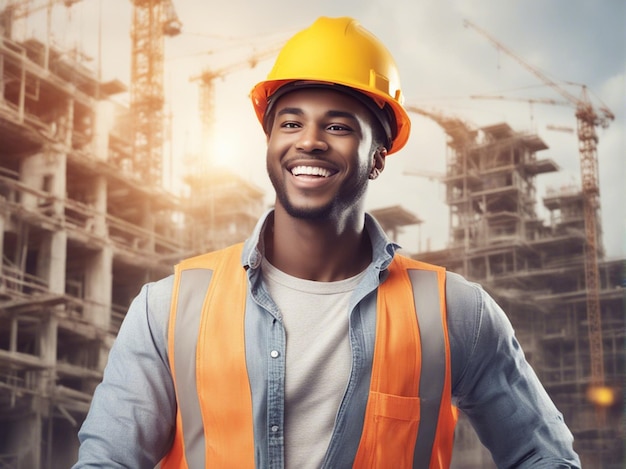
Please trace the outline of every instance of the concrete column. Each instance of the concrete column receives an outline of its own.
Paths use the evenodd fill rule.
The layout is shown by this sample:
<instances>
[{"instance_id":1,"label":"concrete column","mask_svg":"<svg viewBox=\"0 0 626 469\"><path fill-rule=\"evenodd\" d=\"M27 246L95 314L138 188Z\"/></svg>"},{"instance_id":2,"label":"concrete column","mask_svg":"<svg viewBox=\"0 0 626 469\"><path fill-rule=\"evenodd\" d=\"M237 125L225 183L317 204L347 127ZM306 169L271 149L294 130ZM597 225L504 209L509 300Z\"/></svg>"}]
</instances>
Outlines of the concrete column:
<instances>
[{"instance_id":1,"label":"concrete column","mask_svg":"<svg viewBox=\"0 0 626 469\"><path fill-rule=\"evenodd\" d=\"M39 393L34 397L33 410L40 419L50 417L50 408L49 393L54 385L55 375L54 369L57 359L58 331L58 320L54 312L50 311L47 316L43 317L39 325L38 342L38 354L42 362L47 368L38 373L37 386ZM66 231L51 233L43 238L38 251L37 264L37 276L48 282L48 288L51 293L63 294L65 290L65 280L67 241ZM33 432L36 438L42 438L42 424L46 424L39 420L36 425L37 431ZM37 465L32 467L41 467Z\"/></svg>"},{"instance_id":2,"label":"concrete column","mask_svg":"<svg viewBox=\"0 0 626 469\"><path fill-rule=\"evenodd\" d=\"M60 152L51 150L48 154L48 177L52 177L51 184L47 189L52 193L55 198L54 209L54 214L64 218L65 202L67 191L67 154Z\"/></svg>"},{"instance_id":3,"label":"concrete column","mask_svg":"<svg viewBox=\"0 0 626 469\"><path fill-rule=\"evenodd\" d=\"M85 313L85 318L95 325L107 331L110 324L112 289L112 277L113 255L112 247L106 246L91 257L85 267L84 285L85 291L85 298L89 303L88 309Z\"/></svg>"},{"instance_id":4,"label":"concrete column","mask_svg":"<svg viewBox=\"0 0 626 469\"><path fill-rule=\"evenodd\" d=\"M21 202L24 207L31 210L37 210L43 207L57 215L62 216L64 209L63 201L66 190L66 173L67 157L64 153L52 148L48 148L43 152L23 158L20 163L20 181L32 188L47 193L40 196L27 193L21 193Z\"/></svg>"},{"instance_id":5,"label":"concrete column","mask_svg":"<svg viewBox=\"0 0 626 469\"><path fill-rule=\"evenodd\" d=\"M70 98L67 100L66 111L65 116L61 119L60 138L62 139L62 143L68 148L72 148L73 129L74 123L74 100Z\"/></svg>"},{"instance_id":6,"label":"concrete column","mask_svg":"<svg viewBox=\"0 0 626 469\"><path fill-rule=\"evenodd\" d=\"M95 178L93 182L91 198L96 215L94 217L94 234L105 237L108 235L107 229L106 217L107 209L107 180L105 176L101 175Z\"/></svg>"},{"instance_id":7,"label":"concrete column","mask_svg":"<svg viewBox=\"0 0 626 469\"><path fill-rule=\"evenodd\" d=\"M65 154L57 152L49 148L46 154L34 155L23 160L20 173L22 181L26 182L34 188L44 190L50 194L54 201L51 207L46 206L46 210L52 210L54 215L63 217L66 186L66 168L67 158ZM39 247L39 253L37 261L37 276L47 282L51 293L65 294L65 285L67 250L67 233L63 231L56 231L42 237ZM26 203L29 205L33 203L29 199Z\"/></svg>"},{"instance_id":8,"label":"concrete column","mask_svg":"<svg viewBox=\"0 0 626 469\"><path fill-rule=\"evenodd\" d=\"M94 134L91 143L91 153L97 160L106 161L108 157L109 135L111 131L113 120L113 103L106 101L100 101L95 105L94 120Z\"/></svg>"},{"instance_id":9,"label":"concrete column","mask_svg":"<svg viewBox=\"0 0 626 469\"><path fill-rule=\"evenodd\" d=\"M46 315L40 321L37 339L38 349L38 355L42 363L46 368L38 372L32 372L38 392L33 398L32 409L32 419L29 419L28 444L38 449L33 451L27 467L37 468L42 467L42 455L38 448L42 448L43 425L47 425L46 419L51 417L51 408L50 393L55 383L55 374L54 367L57 361L58 331L58 320L55 312L51 311ZM36 270L36 275L48 283L48 288L51 293L63 294L65 290L65 276L67 252L67 236L65 231L59 231L49 233L42 237L38 251Z\"/></svg>"},{"instance_id":10,"label":"concrete column","mask_svg":"<svg viewBox=\"0 0 626 469\"><path fill-rule=\"evenodd\" d=\"M20 182L25 184L34 189L43 190L45 169L46 166L44 154L40 153L23 158L20 162L20 167L19 171L20 177ZM39 199L36 195L27 193L20 193L20 203L27 209L36 210L39 204Z\"/></svg>"},{"instance_id":11,"label":"concrete column","mask_svg":"<svg viewBox=\"0 0 626 469\"><path fill-rule=\"evenodd\" d=\"M52 293L65 294L65 288L66 267L67 255L67 233L63 231L51 233L43 238L39 247L39 254L37 260L37 276L47 282L49 291Z\"/></svg>"}]
</instances>

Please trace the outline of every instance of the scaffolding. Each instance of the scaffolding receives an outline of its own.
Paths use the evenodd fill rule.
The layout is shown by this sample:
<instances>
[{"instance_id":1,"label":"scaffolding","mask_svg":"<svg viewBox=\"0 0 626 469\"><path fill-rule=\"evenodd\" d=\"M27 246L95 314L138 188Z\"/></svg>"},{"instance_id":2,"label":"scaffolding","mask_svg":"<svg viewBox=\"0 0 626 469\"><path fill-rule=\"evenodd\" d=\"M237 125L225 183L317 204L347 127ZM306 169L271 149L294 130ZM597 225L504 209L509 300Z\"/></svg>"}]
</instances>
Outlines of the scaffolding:
<instances>
[{"instance_id":1,"label":"scaffolding","mask_svg":"<svg viewBox=\"0 0 626 469\"><path fill-rule=\"evenodd\" d=\"M87 412L95 386L101 381L109 350L120 327L129 304L144 283L169 275L178 259L244 239L263 209L262 192L233 174L214 172L211 180L198 181L198 187L209 187L211 214L202 211L203 196L178 197L164 190L157 179L143 181L132 167L134 135L130 110L111 98L126 89L119 81L99 82L94 73L59 51L33 39L18 41L5 34L0 37L0 260L0 467L67 468L75 461L78 448L77 431Z\"/></svg>"}]
</instances>

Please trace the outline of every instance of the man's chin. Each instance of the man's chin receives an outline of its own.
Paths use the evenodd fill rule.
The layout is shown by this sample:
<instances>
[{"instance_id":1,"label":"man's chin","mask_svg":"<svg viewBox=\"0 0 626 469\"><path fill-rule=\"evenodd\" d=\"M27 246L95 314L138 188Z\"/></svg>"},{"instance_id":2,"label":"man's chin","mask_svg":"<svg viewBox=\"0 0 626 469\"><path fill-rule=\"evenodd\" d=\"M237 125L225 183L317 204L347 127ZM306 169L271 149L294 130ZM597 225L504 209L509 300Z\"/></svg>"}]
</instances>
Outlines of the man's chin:
<instances>
[{"instance_id":1,"label":"man's chin","mask_svg":"<svg viewBox=\"0 0 626 469\"><path fill-rule=\"evenodd\" d=\"M299 219L308 220L318 220L327 219L331 213L332 207L327 206L321 207L298 207L290 205L285 207L285 210L291 217Z\"/></svg>"},{"instance_id":2,"label":"man's chin","mask_svg":"<svg viewBox=\"0 0 626 469\"><path fill-rule=\"evenodd\" d=\"M292 203L288 200L280 200L282 206L287 214L293 218L305 220L318 220L327 219L332 213L334 205L332 203L320 206L302 205L297 205Z\"/></svg>"}]
</instances>

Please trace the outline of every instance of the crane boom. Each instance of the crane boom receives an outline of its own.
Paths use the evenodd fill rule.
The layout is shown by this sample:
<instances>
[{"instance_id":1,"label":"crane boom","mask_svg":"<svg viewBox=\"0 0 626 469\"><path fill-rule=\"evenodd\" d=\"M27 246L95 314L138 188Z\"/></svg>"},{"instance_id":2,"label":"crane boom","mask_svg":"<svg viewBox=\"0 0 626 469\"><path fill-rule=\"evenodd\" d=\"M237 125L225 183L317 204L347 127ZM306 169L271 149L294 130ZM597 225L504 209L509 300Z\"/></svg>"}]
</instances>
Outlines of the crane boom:
<instances>
[{"instance_id":1,"label":"crane boom","mask_svg":"<svg viewBox=\"0 0 626 469\"><path fill-rule=\"evenodd\" d=\"M514 53L508 48L502 44L483 29L479 27L475 24L465 18L463 22L465 27L470 27L474 29L489 40L498 50L501 50L514 59L525 68L564 97L569 101L574 103L578 102L578 98L561 87L555 82L539 70L529 64Z\"/></svg>"},{"instance_id":2,"label":"crane boom","mask_svg":"<svg viewBox=\"0 0 626 469\"><path fill-rule=\"evenodd\" d=\"M615 115L605 107L600 108L601 114L597 113L588 96L586 88L583 84L581 97L576 97L540 71L526 62L486 32L468 20L464 20L464 25L472 28L485 37L499 50L505 52L529 71L575 106L576 112L582 188L585 234L586 240L584 254L587 310L591 365L591 388L600 388L604 386L604 365L602 335L601 312L599 298L599 281L598 258L599 249L598 226L599 201L597 144L598 139L595 127L599 125L606 128Z\"/></svg>"},{"instance_id":3,"label":"crane boom","mask_svg":"<svg viewBox=\"0 0 626 469\"><path fill-rule=\"evenodd\" d=\"M548 98L534 98L512 97L501 95L484 95L471 95L469 99L481 99L502 100L506 100L527 102L533 104L540 103L540 104L563 105L570 105L570 102L568 101L557 100Z\"/></svg>"},{"instance_id":4,"label":"crane boom","mask_svg":"<svg viewBox=\"0 0 626 469\"><path fill-rule=\"evenodd\" d=\"M429 118L439 125L443 129L450 139L450 143L454 148L459 148L466 144L475 140L477 132L468 124L459 118L445 115L439 111L429 110L413 105L408 104L404 106L406 110Z\"/></svg>"}]
</instances>

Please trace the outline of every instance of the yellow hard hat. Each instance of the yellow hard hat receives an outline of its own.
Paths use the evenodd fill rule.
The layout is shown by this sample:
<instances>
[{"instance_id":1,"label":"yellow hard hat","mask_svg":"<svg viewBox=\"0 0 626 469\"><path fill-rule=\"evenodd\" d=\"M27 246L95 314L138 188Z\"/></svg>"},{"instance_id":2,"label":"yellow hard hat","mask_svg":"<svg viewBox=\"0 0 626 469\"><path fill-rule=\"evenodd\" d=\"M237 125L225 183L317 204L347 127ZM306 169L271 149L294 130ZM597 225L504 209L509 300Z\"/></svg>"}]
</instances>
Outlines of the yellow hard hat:
<instances>
[{"instance_id":1,"label":"yellow hard hat","mask_svg":"<svg viewBox=\"0 0 626 469\"><path fill-rule=\"evenodd\" d=\"M379 120L385 115L383 126L388 134L389 142L388 154L398 151L406 144L410 133L410 119L402 105L403 99L396 63L387 48L371 33L364 28L354 19L347 17L336 18L320 17L312 25L293 36L284 46L266 80L257 84L251 91L251 97L258 119L265 128L266 115L272 104L283 92L298 84L305 87L343 85L336 88L346 91L357 91L352 95L367 96L372 100L364 100L374 106L368 106ZM286 87L279 93L275 94L281 87Z\"/></svg>"}]
</instances>

